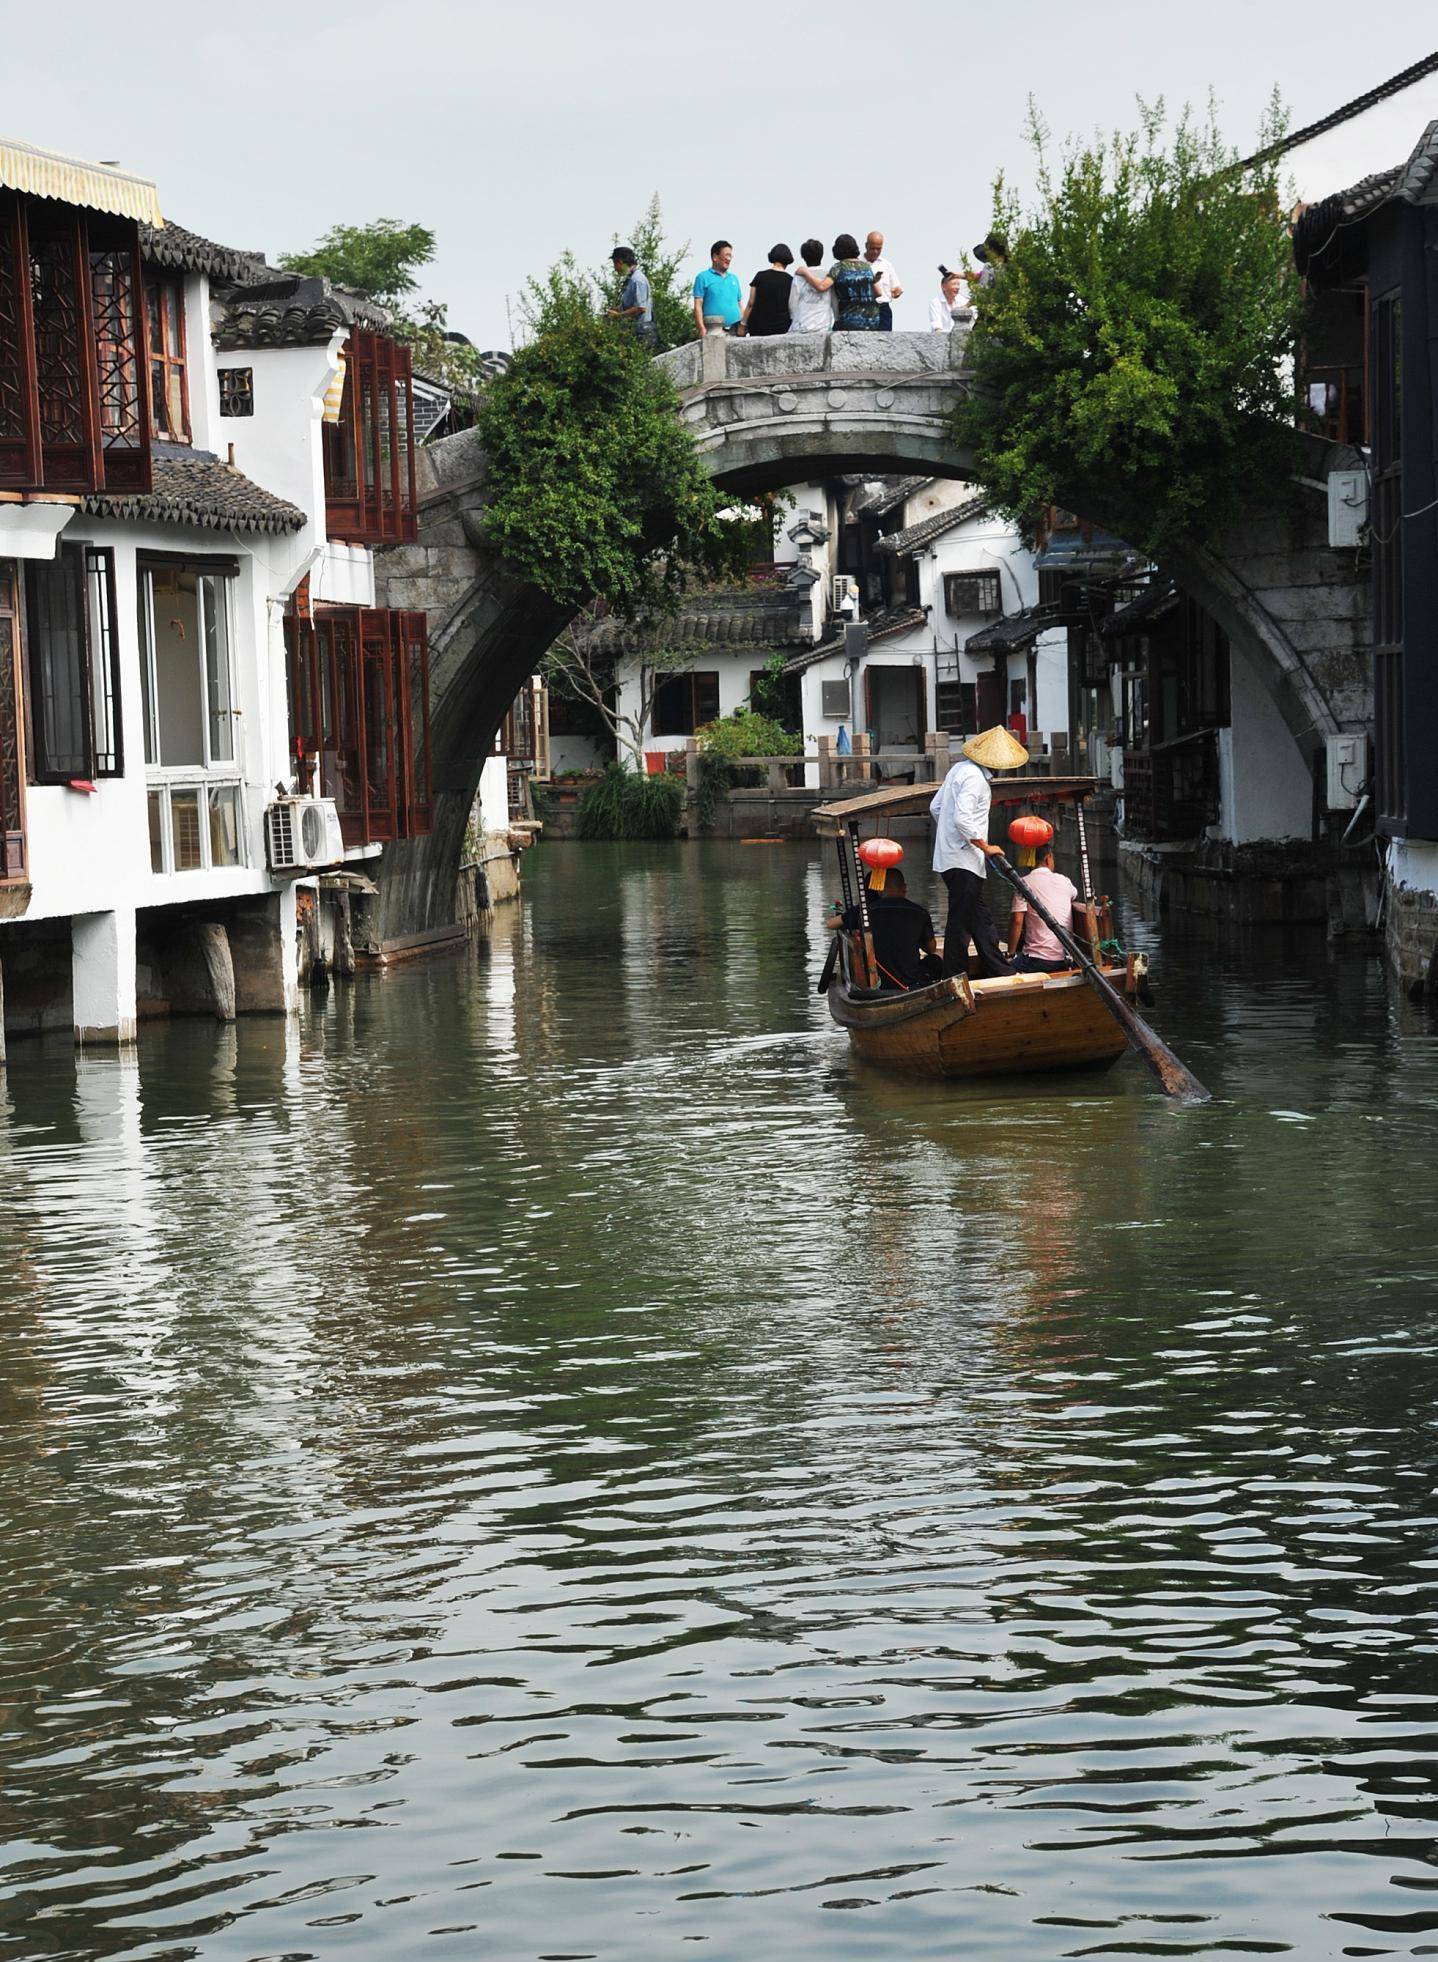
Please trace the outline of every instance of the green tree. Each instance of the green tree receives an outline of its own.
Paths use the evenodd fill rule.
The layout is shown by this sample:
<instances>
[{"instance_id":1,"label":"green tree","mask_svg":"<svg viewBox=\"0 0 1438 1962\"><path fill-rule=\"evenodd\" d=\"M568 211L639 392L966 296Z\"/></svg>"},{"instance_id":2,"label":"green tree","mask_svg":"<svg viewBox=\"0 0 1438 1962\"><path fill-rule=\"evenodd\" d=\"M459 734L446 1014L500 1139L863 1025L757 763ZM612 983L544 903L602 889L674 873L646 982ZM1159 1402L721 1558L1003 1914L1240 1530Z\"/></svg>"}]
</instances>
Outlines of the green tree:
<instances>
[{"instance_id":1,"label":"green tree","mask_svg":"<svg viewBox=\"0 0 1438 1962\"><path fill-rule=\"evenodd\" d=\"M279 265L287 271L325 277L343 287L367 294L385 306L401 309L408 296L418 290L416 269L432 261L437 246L434 232L419 224L403 225L392 219L382 218L365 225L334 225L310 252L282 254Z\"/></svg>"},{"instance_id":2,"label":"green tree","mask_svg":"<svg viewBox=\"0 0 1438 1962\"><path fill-rule=\"evenodd\" d=\"M629 234L614 233L611 245L630 244L651 284L657 342L661 351L696 339L690 279L683 270L690 251L688 243L673 247L665 237L661 205L657 192ZM568 252L542 277L529 276L519 299L519 313L530 335L536 338L582 318L594 318L616 302L621 284L610 261L586 273L572 252Z\"/></svg>"},{"instance_id":3,"label":"green tree","mask_svg":"<svg viewBox=\"0 0 1438 1962\"><path fill-rule=\"evenodd\" d=\"M437 245L434 233L421 224L402 225L393 219L380 219L363 226L335 225L310 252L282 254L279 265L288 271L327 278L337 285L369 296L391 313L389 328L395 339L410 347L415 367L455 390L476 394L484 380L478 352L469 342L450 338L447 305L438 301L412 302L418 288L417 269L431 262Z\"/></svg>"},{"instance_id":4,"label":"green tree","mask_svg":"<svg viewBox=\"0 0 1438 1962\"><path fill-rule=\"evenodd\" d=\"M1026 523L1051 504L1084 504L1152 554L1178 539L1211 536L1248 492L1269 489L1292 471L1295 445L1291 375L1303 304L1293 266L1274 149L1286 124L1276 97L1261 129L1258 160L1246 169L1218 132L1214 103L1201 123L1186 110L1169 133L1163 107L1140 104L1139 131L1069 148L1057 164L1050 162L1047 132L1031 107L1029 136L1038 163L1036 201L1026 212L1000 179L995 188L995 227L1010 240L1010 261L992 286L979 289L971 352L978 385L956 413L956 434L975 448L978 475L1007 515Z\"/></svg>"},{"instance_id":5,"label":"green tree","mask_svg":"<svg viewBox=\"0 0 1438 1962\"><path fill-rule=\"evenodd\" d=\"M616 324L576 310L516 354L508 370L487 386L478 418L489 466L485 530L518 569L558 603L577 609L597 595L625 613L670 610L692 577L718 574L732 559L735 537L720 515L726 500L707 482L691 434L679 420L677 392L635 337Z\"/></svg>"}]
</instances>

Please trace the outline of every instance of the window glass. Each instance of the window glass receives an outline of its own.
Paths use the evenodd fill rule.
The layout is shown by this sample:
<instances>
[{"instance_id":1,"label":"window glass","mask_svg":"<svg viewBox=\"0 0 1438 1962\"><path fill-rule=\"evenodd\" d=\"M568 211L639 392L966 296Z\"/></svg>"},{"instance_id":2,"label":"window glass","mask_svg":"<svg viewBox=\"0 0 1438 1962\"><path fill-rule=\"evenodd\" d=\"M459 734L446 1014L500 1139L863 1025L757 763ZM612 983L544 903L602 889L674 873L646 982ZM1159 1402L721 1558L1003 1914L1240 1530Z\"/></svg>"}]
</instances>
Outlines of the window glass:
<instances>
[{"instance_id":1,"label":"window glass","mask_svg":"<svg viewBox=\"0 0 1438 1962\"><path fill-rule=\"evenodd\" d=\"M28 561L26 565L27 630L30 660L35 776L62 780L87 777L91 766L90 713L83 602L78 554L63 549L54 561Z\"/></svg>"},{"instance_id":2,"label":"window glass","mask_svg":"<svg viewBox=\"0 0 1438 1962\"><path fill-rule=\"evenodd\" d=\"M202 868L200 801L201 792L197 789L173 789L170 794L172 857L173 869L178 872Z\"/></svg>"},{"instance_id":3,"label":"window glass","mask_svg":"<svg viewBox=\"0 0 1438 1962\"><path fill-rule=\"evenodd\" d=\"M118 702L116 692L116 658L112 555L107 551L86 547L84 557L91 700L91 722L94 750L93 768L96 775L119 775L121 767Z\"/></svg>"},{"instance_id":4,"label":"window glass","mask_svg":"<svg viewBox=\"0 0 1438 1962\"><path fill-rule=\"evenodd\" d=\"M213 867L235 866L241 863L239 840L239 792L236 786L216 786L208 790L210 862Z\"/></svg>"},{"instance_id":5,"label":"window glass","mask_svg":"<svg viewBox=\"0 0 1438 1962\"><path fill-rule=\"evenodd\" d=\"M198 581L202 606L205 665L205 688L208 707L208 760L212 763L233 762L235 749L233 682L229 646L227 588L223 580L211 575L203 575Z\"/></svg>"},{"instance_id":6,"label":"window glass","mask_svg":"<svg viewBox=\"0 0 1438 1962\"><path fill-rule=\"evenodd\" d=\"M164 874L164 828L165 822L163 806L164 792L158 789L151 789L148 795L148 816L151 866L153 874Z\"/></svg>"}]
</instances>

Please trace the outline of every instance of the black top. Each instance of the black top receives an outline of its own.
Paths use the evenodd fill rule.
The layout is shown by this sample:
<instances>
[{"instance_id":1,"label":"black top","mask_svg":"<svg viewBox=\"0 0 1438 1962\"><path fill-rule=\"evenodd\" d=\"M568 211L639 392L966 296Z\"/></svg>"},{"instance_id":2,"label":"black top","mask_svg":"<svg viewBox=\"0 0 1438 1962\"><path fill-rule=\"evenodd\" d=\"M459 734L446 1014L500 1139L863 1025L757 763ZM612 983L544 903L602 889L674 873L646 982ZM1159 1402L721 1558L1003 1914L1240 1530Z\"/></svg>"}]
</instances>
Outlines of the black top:
<instances>
[{"instance_id":1,"label":"black top","mask_svg":"<svg viewBox=\"0 0 1438 1962\"><path fill-rule=\"evenodd\" d=\"M868 902L875 957L881 968L888 970L888 976L881 974L881 982L890 977L911 988L927 984L920 958L935 936L932 919L927 910L909 899L869 892ZM858 929L858 910L855 906L846 919L852 930Z\"/></svg>"},{"instance_id":2,"label":"black top","mask_svg":"<svg viewBox=\"0 0 1438 1962\"><path fill-rule=\"evenodd\" d=\"M755 296L746 331L750 335L772 336L787 333L790 326L789 304L792 279L788 272L770 268L755 274L751 282Z\"/></svg>"}]
</instances>

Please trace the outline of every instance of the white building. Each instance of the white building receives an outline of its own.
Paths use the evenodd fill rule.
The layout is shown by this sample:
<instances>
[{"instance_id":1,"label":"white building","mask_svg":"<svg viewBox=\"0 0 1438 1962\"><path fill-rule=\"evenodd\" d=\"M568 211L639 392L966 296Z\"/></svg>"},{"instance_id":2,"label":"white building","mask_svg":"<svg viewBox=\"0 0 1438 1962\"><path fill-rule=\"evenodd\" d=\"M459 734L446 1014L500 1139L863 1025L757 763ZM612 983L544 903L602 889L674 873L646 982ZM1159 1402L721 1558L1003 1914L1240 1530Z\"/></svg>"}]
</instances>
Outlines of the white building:
<instances>
[{"instance_id":1,"label":"white building","mask_svg":"<svg viewBox=\"0 0 1438 1962\"><path fill-rule=\"evenodd\" d=\"M141 1011L285 1011L296 1002L300 913L314 910L316 870L371 855L382 841L428 828L427 651L423 617L374 609L373 545L415 535L408 356L380 333L381 319L355 299L163 223L153 185L10 143L0 149L0 331L0 972L10 1033L69 1026L82 1041L129 1043ZM276 786L324 794L318 808L277 797Z\"/></svg>"}]
</instances>

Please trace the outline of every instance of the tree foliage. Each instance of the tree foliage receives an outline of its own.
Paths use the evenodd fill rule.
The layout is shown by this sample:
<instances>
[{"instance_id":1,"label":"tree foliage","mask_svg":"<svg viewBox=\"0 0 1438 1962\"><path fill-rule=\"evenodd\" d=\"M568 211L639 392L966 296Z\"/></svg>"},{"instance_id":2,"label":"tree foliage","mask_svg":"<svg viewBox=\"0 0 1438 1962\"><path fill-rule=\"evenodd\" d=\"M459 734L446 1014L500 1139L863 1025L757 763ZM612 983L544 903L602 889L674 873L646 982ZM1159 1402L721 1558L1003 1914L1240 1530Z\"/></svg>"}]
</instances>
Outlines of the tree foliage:
<instances>
[{"instance_id":1,"label":"tree foliage","mask_svg":"<svg viewBox=\"0 0 1438 1962\"><path fill-rule=\"evenodd\" d=\"M279 264L287 271L329 278L338 285L368 294L383 305L398 308L418 288L416 269L432 261L437 246L434 232L420 224L403 225L394 219L382 218L365 225L335 224L309 252L283 254Z\"/></svg>"},{"instance_id":2,"label":"tree foliage","mask_svg":"<svg viewBox=\"0 0 1438 1962\"><path fill-rule=\"evenodd\" d=\"M417 270L434 259L436 236L428 227L381 218L366 225L335 225L310 252L281 255L281 268L300 274L325 277L340 287L368 295L392 313L389 329L395 339L410 347L415 367L452 388L475 393L485 380L479 353L468 340L451 332L446 303L434 301L416 303L411 299L418 289Z\"/></svg>"},{"instance_id":3,"label":"tree foliage","mask_svg":"<svg viewBox=\"0 0 1438 1962\"><path fill-rule=\"evenodd\" d=\"M576 815L577 836L584 840L670 839L677 835L685 807L685 786L683 778L667 774L651 776L632 772L613 762L581 798Z\"/></svg>"},{"instance_id":4,"label":"tree foliage","mask_svg":"<svg viewBox=\"0 0 1438 1962\"><path fill-rule=\"evenodd\" d=\"M692 282L683 270L690 251L688 243L674 247L665 237L661 204L657 192L629 234L613 236L611 245L631 245L651 284L657 344L660 351L692 341L697 333L693 317ZM603 313L605 308L616 304L622 281L609 262L586 272L572 252L567 252L542 278L529 276L519 300L519 312L530 336L535 338Z\"/></svg>"},{"instance_id":5,"label":"tree foliage","mask_svg":"<svg viewBox=\"0 0 1438 1962\"><path fill-rule=\"evenodd\" d=\"M1047 132L1031 108L1029 136L1038 163L1036 201L1026 212L1000 179L995 188L995 228L1010 240L1010 261L993 285L979 289L971 352L978 386L956 413L956 434L975 448L978 475L1007 515L1026 523L1050 505L1088 502L1134 543L1155 554L1176 539L1211 536L1248 491L1270 486L1293 468L1292 365L1302 310L1272 147L1283 134L1284 116L1275 98L1259 136L1259 160L1246 169L1218 132L1214 103L1200 122L1186 109L1170 132L1162 105L1140 105L1140 129L1069 149L1052 163Z\"/></svg>"},{"instance_id":6,"label":"tree foliage","mask_svg":"<svg viewBox=\"0 0 1438 1962\"><path fill-rule=\"evenodd\" d=\"M597 595L624 612L671 607L694 572L713 573L722 567L734 544L720 516L724 501L704 477L691 434L680 422L676 390L623 324L574 312L516 354L510 368L487 387L478 422L490 466L484 525L491 540L521 572L561 605L578 608Z\"/></svg>"},{"instance_id":7,"label":"tree foliage","mask_svg":"<svg viewBox=\"0 0 1438 1962\"><path fill-rule=\"evenodd\" d=\"M696 739L701 752L724 758L731 762L747 756L771 757L802 754L802 738L787 731L777 719L750 708L739 708L729 715L706 724L696 731Z\"/></svg>"}]
</instances>

